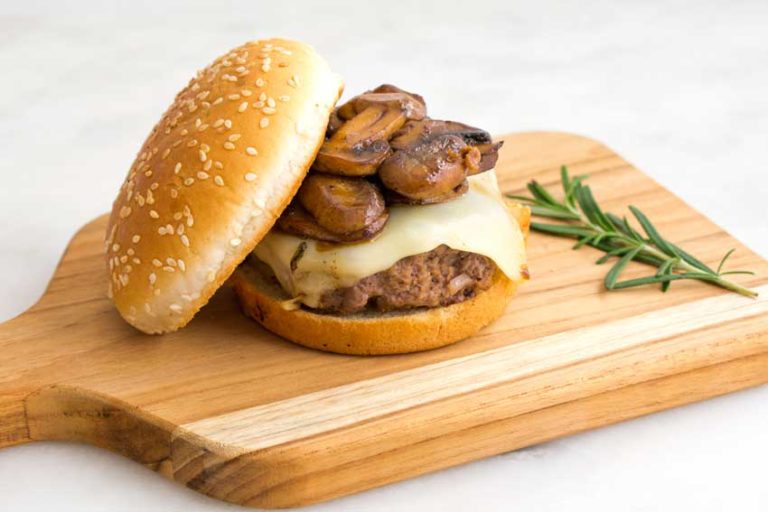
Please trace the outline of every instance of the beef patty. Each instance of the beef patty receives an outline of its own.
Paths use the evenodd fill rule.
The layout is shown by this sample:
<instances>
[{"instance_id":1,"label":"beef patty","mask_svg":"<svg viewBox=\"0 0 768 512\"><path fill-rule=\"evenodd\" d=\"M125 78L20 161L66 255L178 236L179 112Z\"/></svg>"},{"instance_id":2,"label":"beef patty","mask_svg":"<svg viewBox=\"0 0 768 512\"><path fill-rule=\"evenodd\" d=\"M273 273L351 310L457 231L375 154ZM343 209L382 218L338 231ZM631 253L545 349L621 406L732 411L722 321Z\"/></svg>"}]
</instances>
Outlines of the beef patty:
<instances>
[{"instance_id":1,"label":"beef patty","mask_svg":"<svg viewBox=\"0 0 768 512\"><path fill-rule=\"evenodd\" d=\"M478 254L451 249L444 244L433 250L401 259L388 269L362 279L352 286L327 291L322 295L318 309L328 312L347 314L359 312L368 309L383 311L406 309L420 307L434 307L451 305L475 296L478 292L488 289L492 284L495 265L491 259Z\"/></svg>"}]
</instances>

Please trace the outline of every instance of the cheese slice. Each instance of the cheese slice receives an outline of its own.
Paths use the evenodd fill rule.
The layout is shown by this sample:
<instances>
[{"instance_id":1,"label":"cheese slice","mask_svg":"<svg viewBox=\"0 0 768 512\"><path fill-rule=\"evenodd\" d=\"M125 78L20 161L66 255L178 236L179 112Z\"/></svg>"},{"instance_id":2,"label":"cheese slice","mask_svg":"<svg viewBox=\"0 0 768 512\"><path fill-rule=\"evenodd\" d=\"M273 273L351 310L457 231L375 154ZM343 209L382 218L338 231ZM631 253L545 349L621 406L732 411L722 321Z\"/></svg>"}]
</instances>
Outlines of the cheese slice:
<instances>
[{"instance_id":1,"label":"cheese slice","mask_svg":"<svg viewBox=\"0 0 768 512\"><path fill-rule=\"evenodd\" d=\"M439 204L414 206L394 205L390 207L390 218L380 234L372 241L353 244L328 244L272 230L255 248L254 255L271 267L282 287L291 295L310 307L317 307L323 293L336 288L351 286L361 279L389 268L402 258L430 251L443 244L453 249L480 254L489 257L510 280L522 280L521 269L526 262L524 239L520 227L508 211L499 189L495 172L491 170L469 178L469 190L459 198ZM305 248L298 257L303 243Z\"/></svg>"}]
</instances>

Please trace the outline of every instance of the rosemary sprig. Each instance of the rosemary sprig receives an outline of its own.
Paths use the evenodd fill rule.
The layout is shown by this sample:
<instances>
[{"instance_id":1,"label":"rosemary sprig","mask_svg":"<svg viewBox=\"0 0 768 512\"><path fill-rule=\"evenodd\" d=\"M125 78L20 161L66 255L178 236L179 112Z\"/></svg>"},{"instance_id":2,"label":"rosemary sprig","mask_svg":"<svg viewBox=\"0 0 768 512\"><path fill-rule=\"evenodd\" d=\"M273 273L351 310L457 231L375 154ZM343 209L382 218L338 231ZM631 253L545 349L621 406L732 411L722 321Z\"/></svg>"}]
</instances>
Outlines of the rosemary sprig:
<instances>
[{"instance_id":1,"label":"rosemary sprig","mask_svg":"<svg viewBox=\"0 0 768 512\"><path fill-rule=\"evenodd\" d=\"M561 180L564 196L561 202L534 180L526 185L532 197L507 195L530 206L533 215L554 220L558 223L531 223L531 228L540 232L577 239L574 249L588 245L606 253L595 262L602 265L612 258L619 258L605 276L604 283L608 291L652 284L660 284L662 291L667 291L674 280L697 280L709 283L748 297L757 297L756 292L725 279L725 276L737 274L753 274L753 272L742 270L723 271L724 265L735 249L728 250L714 270L676 245L662 237L647 216L634 206L628 206L644 234L634 228L626 216L622 217L603 211L595 199L589 186L584 184L585 176L570 176L566 166L561 166ZM654 266L658 269L653 275L620 281L620 275L630 261L636 261Z\"/></svg>"}]
</instances>

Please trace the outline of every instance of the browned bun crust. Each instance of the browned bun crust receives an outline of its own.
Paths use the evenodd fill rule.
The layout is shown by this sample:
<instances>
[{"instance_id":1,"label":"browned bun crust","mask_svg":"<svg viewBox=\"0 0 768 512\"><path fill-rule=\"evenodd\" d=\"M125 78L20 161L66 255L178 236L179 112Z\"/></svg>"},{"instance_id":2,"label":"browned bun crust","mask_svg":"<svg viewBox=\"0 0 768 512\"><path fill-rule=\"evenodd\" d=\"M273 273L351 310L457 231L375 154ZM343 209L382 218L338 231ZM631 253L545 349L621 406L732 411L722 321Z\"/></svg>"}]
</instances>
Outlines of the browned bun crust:
<instances>
[{"instance_id":1,"label":"browned bun crust","mask_svg":"<svg viewBox=\"0 0 768 512\"><path fill-rule=\"evenodd\" d=\"M441 347L469 337L499 317L514 294L517 284L497 270L491 287L471 299L445 307L427 308L385 313L375 312L345 316L317 313L304 309L286 309L285 302L288 298L278 284L263 271L250 264L240 265L232 276L231 281L246 315L256 320L267 329L289 340L314 349L344 354L365 355L379 355L415 352Z\"/></svg>"},{"instance_id":2,"label":"browned bun crust","mask_svg":"<svg viewBox=\"0 0 768 512\"><path fill-rule=\"evenodd\" d=\"M343 82L311 47L300 42L278 39L249 42L218 58L183 89L145 141L115 201L106 236L106 262L108 267L109 293L121 315L130 323L146 333L169 332L184 326L226 280L273 225L298 188L323 141L329 116L340 94Z\"/></svg>"}]
</instances>

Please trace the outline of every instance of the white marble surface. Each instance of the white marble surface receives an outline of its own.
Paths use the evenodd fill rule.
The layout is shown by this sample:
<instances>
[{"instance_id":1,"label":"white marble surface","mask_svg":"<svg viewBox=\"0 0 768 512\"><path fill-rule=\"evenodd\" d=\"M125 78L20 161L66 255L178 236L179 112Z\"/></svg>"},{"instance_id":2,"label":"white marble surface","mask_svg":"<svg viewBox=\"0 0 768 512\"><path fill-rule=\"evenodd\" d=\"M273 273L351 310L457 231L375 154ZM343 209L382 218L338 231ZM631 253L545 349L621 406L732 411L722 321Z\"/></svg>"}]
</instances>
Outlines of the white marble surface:
<instances>
[{"instance_id":1,"label":"white marble surface","mask_svg":"<svg viewBox=\"0 0 768 512\"><path fill-rule=\"evenodd\" d=\"M347 79L349 92L388 80L424 94L434 115L466 121L496 132L542 129L579 132L604 141L766 257L768 253L768 7L767 1L527 2L523 1L419 2L416 8L395 3L282 1L202 2L50 2L0 0L0 220L0 321L20 313L40 295L68 238L80 225L109 209L112 197L145 134L192 71L222 51L245 40L270 35L296 37L314 44ZM762 387L482 461L322 505L311 510L640 510L768 511L768 387ZM0 451L0 510L158 510L211 511L232 509L163 480L138 465L93 448L68 444L40 443Z\"/></svg>"}]
</instances>

